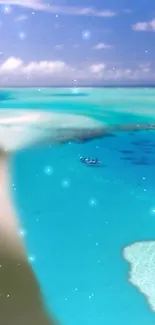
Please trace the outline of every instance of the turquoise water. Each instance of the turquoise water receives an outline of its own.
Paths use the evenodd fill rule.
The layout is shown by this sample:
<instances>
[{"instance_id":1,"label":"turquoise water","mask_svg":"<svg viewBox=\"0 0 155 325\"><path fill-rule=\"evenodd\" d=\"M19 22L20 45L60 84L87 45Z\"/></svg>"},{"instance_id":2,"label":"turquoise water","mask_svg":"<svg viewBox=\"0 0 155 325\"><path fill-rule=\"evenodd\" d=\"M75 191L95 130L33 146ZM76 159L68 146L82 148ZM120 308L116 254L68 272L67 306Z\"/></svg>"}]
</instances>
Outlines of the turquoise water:
<instances>
[{"instance_id":1,"label":"turquoise water","mask_svg":"<svg viewBox=\"0 0 155 325\"><path fill-rule=\"evenodd\" d=\"M81 144L69 143L63 145L25 150L14 155L12 160L13 180L12 190L14 195L21 222L21 227L26 232L25 240L32 265L41 285L48 308L54 311L63 325L99 325L103 324L110 325L116 324L123 325L153 325L155 320L154 314L148 306L145 297L141 294L127 281L129 266L122 257L123 247L140 240L151 240L155 238L155 217L152 211L155 207L155 131L129 132L116 133L109 137ZM154 108L155 98L155 89L84 89L68 89L3 89L0 93L0 108L37 109L84 115L95 118L105 124L114 124L155 122ZM79 156L97 157L104 162L101 168L90 168L79 163ZM49 166L51 173L46 172Z\"/></svg>"}]
</instances>

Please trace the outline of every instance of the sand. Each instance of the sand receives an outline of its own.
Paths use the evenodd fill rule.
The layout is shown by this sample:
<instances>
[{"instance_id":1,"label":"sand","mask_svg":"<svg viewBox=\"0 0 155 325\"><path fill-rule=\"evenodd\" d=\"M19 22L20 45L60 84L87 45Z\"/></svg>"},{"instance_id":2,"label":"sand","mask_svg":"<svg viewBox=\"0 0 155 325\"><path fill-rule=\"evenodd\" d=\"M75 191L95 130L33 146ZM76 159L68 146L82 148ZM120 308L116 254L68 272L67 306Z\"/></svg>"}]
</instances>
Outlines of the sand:
<instances>
[{"instance_id":1,"label":"sand","mask_svg":"<svg viewBox=\"0 0 155 325\"><path fill-rule=\"evenodd\" d=\"M99 135L101 126L93 120L88 118L69 115L47 113L35 111L27 111L1 110L0 113L0 324L7 325L25 325L29 324L38 325L53 325L56 323L54 317L47 314L40 288L36 278L28 262L25 248L22 239L19 235L19 222L17 213L14 206L10 192L11 175L10 174L9 158L12 152L34 145L48 142L53 143L58 142L65 142L72 139L88 139Z\"/></svg>"},{"instance_id":2,"label":"sand","mask_svg":"<svg viewBox=\"0 0 155 325\"><path fill-rule=\"evenodd\" d=\"M123 251L123 255L125 259L129 264L129 274L128 281L132 284L138 289L140 293L144 294L150 307L153 312L155 312L155 280L154 282L155 274L155 241L143 241L141 242L136 242L129 246L125 247Z\"/></svg>"}]
</instances>

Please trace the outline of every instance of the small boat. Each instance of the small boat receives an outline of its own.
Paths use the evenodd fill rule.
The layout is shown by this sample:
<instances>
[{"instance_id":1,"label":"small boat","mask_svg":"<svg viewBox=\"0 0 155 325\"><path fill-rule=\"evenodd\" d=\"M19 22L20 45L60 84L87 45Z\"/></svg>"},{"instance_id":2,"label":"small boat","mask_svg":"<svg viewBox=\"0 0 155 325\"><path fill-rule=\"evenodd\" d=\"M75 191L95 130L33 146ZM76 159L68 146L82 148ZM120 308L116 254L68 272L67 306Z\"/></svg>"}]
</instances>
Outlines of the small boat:
<instances>
[{"instance_id":1,"label":"small boat","mask_svg":"<svg viewBox=\"0 0 155 325\"><path fill-rule=\"evenodd\" d=\"M80 162L88 166L98 166L102 165L102 162L100 160L96 159L86 158L80 157Z\"/></svg>"}]
</instances>

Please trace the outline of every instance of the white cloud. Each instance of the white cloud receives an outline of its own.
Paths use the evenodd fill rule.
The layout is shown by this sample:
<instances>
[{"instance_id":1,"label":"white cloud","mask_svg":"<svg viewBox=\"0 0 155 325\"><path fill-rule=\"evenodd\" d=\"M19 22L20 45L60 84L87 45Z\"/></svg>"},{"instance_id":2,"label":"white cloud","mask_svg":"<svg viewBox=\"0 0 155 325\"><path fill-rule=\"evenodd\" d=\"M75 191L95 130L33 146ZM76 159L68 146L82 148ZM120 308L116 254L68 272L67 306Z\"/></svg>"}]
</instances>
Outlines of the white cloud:
<instances>
[{"instance_id":1,"label":"white cloud","mask_svg":"<svg viewBox=\"0 0 155 325\"><path fill-rule=\"evenodd\" d=\"M90 70L91 72L96 74L97 73L102 73L105 68L105 64L101 63L97 64L94 64L90 66Z\"/></svg>"},{"instance_id":2,"label":"white cloud","mask_svg":"<svg viewBox=\"0 0 155 325\"><path fill-rule=\"evenodd\" d=\"M41 0L0 0L0 4L5 5L19 6L24 7L38 11L44 11L59 14L59 13L64 14L70 15L89 16L97 16L102 17L109 18L113 17L117 15L117 13L111 10L96 10L95 8L87 7L64 6L61 6L51 5L46 2L46 3Z\"/></svg>"},{"instance_id":3,"label":"white cloud","mask_svg":"<svg viewBox=\"0 0 155 325\"><path fill-rule=\"evenodd\" d=\"M55 44L55 49L56 49L60 50L64 48L64 45L62 44L57 44L56 46Z\"/></svg>"},{"instance_id":4,"label":"white cloud","mask_svg":"<svg viewBox=\"0 0 155 325\"><path fill-rule=\"evenodd\" d=\"M28 72L27 73L41 72L54 73L52 72L60 69L60 70L65 67L65 63L64 63L60 61L47 61L31 62L27 64L23 63L25 62L19 58L11 57L10 57L0 65L0 74L1 72L12 73L24 73Z\"/></svg>"},{"instance_id":5,"label":"white cloud","mask_svg":"<svg viewBox=\"0 0 155 325\"><path fill-rule=\"evenodd\" d=\"M28 16L26 15L20 15L16 17L15 20L15 21L19 22L20 21L24 21L28 19Z\"/></svg>"},{"instance_id":6,"label":"white cloud","mask_svg":"<svg viewBox=\"0 0 155 325\"><path fill-rule=\"evenodd\" d=\"M132 29L135 31L155 31L155 19L152 20L148 22L138 22L132 26Z\"/></svg>"},{"instance_id":7,"label":"white cloud","mask_svg":"<svg viewBox=\"0 0 155 325\"><path fill-rule=\"evenodd\" d=\"M108 10L102 10L104 11L94 12L94 15L102 17L107 17L108 18L116 16L118 14L114 11Z\"/></svg>"},{"instance_id":8,"label":"white cloud","mask_svg":"<svg viewBox=\"0 0 155 325\"><path fill-rule=\"evenodd\" d=\"M0 73L14 71L21 68L23 64L23 61L21 59L13 58L15 57L10 57L10 58L3 62L0 66Z\"/></svg>"},{"instance_id":9,"label":"white cloud","mask_svg":"<svg viewBox=\"0 0 155 325\"><path fill-rule=\"evenodd\" d=\"M84 68L80 67L76 68L62 61L42 61L25 63L21 58L10 57L5 61L1 63L0 68L0 83L2 84L7 81L7 83L17 82L21 83L21 82L25 84L26 79L28 83L50 83L54 84L61 83L59 84L66 83L72 83L76 79L84 80L88 82L90 78L97 79L103 77L102 71L104 66L103 64L99 64L88 66Z\"/></svg>"},{"instance_id":10,"label":"white cloud","mask_svg":"<svg viewBox=\"0 0 155 325\"><path fill-rule=\"evenodd\" d=\"M34 61L26 63L20 58L11 57L6 60L0 64L0 86L7 85L28 85L40 86L47 85L60 85L64 84L69 85L74 84L74 80L76 79L79 85L82 84L87 84L98 83L102 81L113 82L117 81L119 82L127 80L132 81L142 81L151 80L155 81L155 71L151 67L149 63L138 64L135 68L113 68L108 64L101 62L89 64L85 62L80 66L72 66L62 61Z\"/></svg>"},{"instance_id":11,"label":"white cloud","mask_svg":"<svg viewBox=\"0 0 155 325\"><path fill-rule=\"evenodd\" d=\"M96 44L93 48L93 49L98 50L107 49L111 49L113 46L109 44L103 43L100 43Z\"/></svg>"},{"instance_id":12,"label":"white cloud","mask_svg":"<svg viewBox=\"0 0 155 325\"><path fill-rule=\"evenodd\" d=\"M42 1L38 0L0 0L0 4L4 5L5 6L11 5L12 6L19 6L28 8L38 10L45 10L45 8L48 8L48 5L44 4Z\"/></svg>"},{"instance_id":13,"label":"white cloud","mask_svg":"<svg viewBox=\"0 0 155 325\"><path fill-rule=\"evenodd\" d=\"M154 70L151 70L151 68L141 67L137 67L134 69L128 68L124 69L122 68L114 69L110 69L106 70L105 77L106 80L121 81L125 80L139 82L144 82L149 80L150 81L154 80L155 82L155 74Z\"/></svg>"}]
</instances>

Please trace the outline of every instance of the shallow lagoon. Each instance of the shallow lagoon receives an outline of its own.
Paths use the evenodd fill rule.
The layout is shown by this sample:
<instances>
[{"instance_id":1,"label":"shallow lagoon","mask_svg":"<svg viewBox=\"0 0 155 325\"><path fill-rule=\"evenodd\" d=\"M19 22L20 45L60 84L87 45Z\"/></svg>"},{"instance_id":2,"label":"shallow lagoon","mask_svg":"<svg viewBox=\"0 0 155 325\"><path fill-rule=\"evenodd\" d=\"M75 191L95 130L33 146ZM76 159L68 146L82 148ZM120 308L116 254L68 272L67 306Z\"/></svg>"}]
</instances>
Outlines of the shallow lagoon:
<instances>
[{"instance_id":1,"label":"shallow lagoon","mask_svg":"<svg viewBox=\"0 0 155 325\"><path fill-rule=\"evenodd\" d=\"M113 132L110 136L82 143L69 142L64 144L24 150L15 154L12 159L12 168L13 172L12 189L21 223L21 230L25 240L31 263L42 287L47 305L54 310L63 325L107 324L113 325L116 321L123 325L131 325L135 322L142 325L152 325L154 321L154 314L149 307L145 297L133 286L128 281L129 265L122 257L123 248L135 242L155 239L155 218L154 214L155 202L154 194L155 186L154 172L155 168L155 130L138 132ZM7 89L1 90L0 99L0 108L10 109L35 109L88 116L100 121L104 126L119 124L154 123L155 119L154 110L154 89L84 89ZM79 161L79 156L98 157L104 164L99 168L93 168L82 165Z\"/></svg>"}]
</instances>

